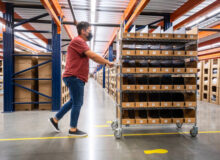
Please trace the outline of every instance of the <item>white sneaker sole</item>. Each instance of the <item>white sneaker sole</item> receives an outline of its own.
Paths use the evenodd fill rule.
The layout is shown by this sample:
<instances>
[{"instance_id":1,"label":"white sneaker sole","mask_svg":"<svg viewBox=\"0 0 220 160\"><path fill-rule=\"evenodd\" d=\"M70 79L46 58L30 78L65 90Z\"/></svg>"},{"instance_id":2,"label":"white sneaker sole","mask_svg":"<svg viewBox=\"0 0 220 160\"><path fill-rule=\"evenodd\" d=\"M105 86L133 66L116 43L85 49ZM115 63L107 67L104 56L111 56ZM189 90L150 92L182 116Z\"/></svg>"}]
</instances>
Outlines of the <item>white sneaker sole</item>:
<instances>
[{"instance_id":1,"label":"white sneaker sole","mask_svg":"<svg viewBox=\"0 0 220 160\"><path fill-rule=\"evenodd\" d=\"M51 122L49 118L48 121L50 125L53 129L55 132L60 133L61 131L56 129Z\"/></svg>"}]
</instances>

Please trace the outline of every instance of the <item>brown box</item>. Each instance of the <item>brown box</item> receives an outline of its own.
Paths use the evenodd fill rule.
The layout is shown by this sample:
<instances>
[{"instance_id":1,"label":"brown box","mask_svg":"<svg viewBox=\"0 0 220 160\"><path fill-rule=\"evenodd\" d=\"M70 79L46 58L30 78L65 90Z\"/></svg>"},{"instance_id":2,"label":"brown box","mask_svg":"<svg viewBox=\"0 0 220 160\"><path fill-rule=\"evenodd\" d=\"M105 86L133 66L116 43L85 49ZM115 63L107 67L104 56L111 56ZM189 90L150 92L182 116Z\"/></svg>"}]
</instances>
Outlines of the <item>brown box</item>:
<instances>
[{"instance_id":1,"label":"brown box","mask_svg":"<svg viewBox=\"0 0 220 160\"><path fill-rule=\"evenodd\" d=\"M147 119L137 118L135 119L136 123L137 124L147 124Z\"/></svg>"},{"instance_id":2,"label":"brown box","mask_svg":"<svg viewBox=\"0 0 220 160\"><path fill-rule=\"evenodd\" d=\"M147 121L148 119L148 124L160 124L160 119L158 118L148 118Z\"/></svg>"},{"instance_id":3,"label":"brown box","mask_svg":"<svg viewBox=\"0 0 220 160\"><path fill-rule=\"evenodd\" d=\"M129 119L122 119L122 124L125 125L129 125L127 124L131 125L135 124L135 119L131 119L127 118Z\"/></svg>"},{"instance_id":4,"label":"brown box","mask_svg":"<svg viewBox=\"0 0 220 160\"><path fill-rule=\"evenodd\" d=\"M122 68L122 73L136 73L135 68Z\"/></svg>"},{"instance_id":5,"label":"brown box","mask_svg":"<svg viewBox=\"0 0 220 160\"><path fill-rule=\"evenodd\" d=\"M123 33L123 38L135 38L135 33Z\"/></svg>"},{"instance_id":6,"label":"brown box","mask_svg":"<svg viewBox=\"0 0 220 160\"><path fill-rule=\"evenodd\" d=\"M185 105L185 107L196 107L197 103L195 101L193 102L189 101L187 102L186 100Z\"/></svg>"},{"instance_id":7,"label":"brown box","mask_svg":"<svg viewBox=\"0 0 220 160\"><path fill-rule=\"evenodd\" d=\"M193 110L189 109L191 110L184 110L184 119L185 123L195 123L196 119L196 114L195 110L191 109Z\"/></svg>"},{"instance_id":8,"label":"brown box","mask_svg":"<svg viewBox=\"0 0 220 160\"><path fill-rule=\"evenodd\" d=\"M135 90L136 89L135 85L122 85L122 90Z\"/></svg>"},{"instance_id":9,"label":"brown box","mask_svg":"<svg viewBox=\"0 0 220 160\"><path fill-rule=\"evenodd\" d=\"M38 78L52 78L52 63L51 62L38 67ZM51 57L39 57L38 60L38 64L42 63L51 59ZM40 53L43 54L49 54L47 53Z\"/></svg>"},{"instance_id":10,"label":"brown box","mask_svg":"<svg viewBox=\"0 0 220 160\"><path fill-rule=\"evenodd\" d=\"M173 68L161 68L161 73L173 73Z\"/></svg>"},{"instance_id":11,"label":"brown box","mask_svg":"<svg viewBox=\"0 0 220 160\"><path fill-rule=\"evenodd\" d=\"M174 73L185 73L185 68L174 68Z\"/></svg>"},{"instance_id":12,"label":"brown box","mask_svg":"<svg viewBox=\"0 0 220 160\"><path fill-rule=\"evenodd\" d=\"M15 107L15 111L29 111L34 109L34 104L15 104L14 107ZM15 98L15 100L14 98L15 102L31 102L34 100L30 98Z\"/></svg>"},{"instance_id":13,"label":"brown box","mask_svg":"<svg viewBox=\"0 0 220 160\"><path fill-rule=\"evenodd\" d=\"M148 56L148 50L136 50L136 56Z\"/></svg>"},{"instance_id":14,"label":"brown box","mask_svg":"<svg viewBox=\"0 0 220 160\"><path fill-rule=\"evenodd\" d=\"M186 90L196 90L197 86L196 88L196 85L186 85Z\"/></svg>"},{"instance_id":15,"label":"brown box","mask_svg":"<svg viewBox=\"0 0 220 160\"><path fill-rule=\"evenodd\" d=\"M142 68L144 67L140 68L136 68L136 73L148 73L148 68Z\"/></svg>"},{"instance_id":16,"label":"brown box","mask_svg":"<svg viewBox=\"0 0 220 160\"><path fill-rule=\"evenodd\" d=\"M149 73L160 73L160 68L149 68Z\"/></svg>"},{"instance_id":17,"label":"brown box","mask_svg":"<svg viewBox=\"0 0 220 160\"><path fill-rule=\"evenodd\" d=\"M149 86L149 90L160 90L160 85L149 85L148 88Z\"/></svg>"},{"instance_id":18,"label":"brown box","mask_svg":"<svg viewBox=\"0 0 220 160\"><path fill-rule=\"evenodd\" d=\"M38 84L38 90L39 92L51 97L52 97L52 81L48 80L49 81L45 80L43 81L39 81ZM52 104L39 104L39 110L51 110L52 108ZM52 101L52 100L46 97L39 95L39 102L47 102ZM66 101L65 99L64 104Z\"/></svg>"},{"instance_id":19,"label":"brown box","mask_svg":"<svg viewBox=\"0 0 220 160\"><path fill-rule=\"evenodd\" d=\"M197 68L186 68L186 73L197 73Z\"/></svg>"},{"instance_id":20,"label":"brown box","mask_svg":"<svg viewBox=\"0 0 220 160\"><path fill-rule=\"evenodd\" d=\"M147 107L148 107L148 106L147 102L136 102L136 107L142 107L140 108L144 107L142 108Z\"/></svg>"},{"instance_id":21,"label":"brown box","mask_svg":"<svg viewBox=\"0 0 220 160\"><path fill-rule=\"evenodd\" d=\"M136 85L136 90L148 90L148 85Z\"/></svg>"},{"instance_id":22,"label":"brown box","mask_svg":"<svg viewBox=\"0 0 220 160\"><path fill-rule=\"evenodd\" d=\"M122 107L125 108L134 108L135 106L135 102L122 102Z\"/></svg>"},{"instance_id":23,"label":"brown box","mask_svg":"<svg viewBox=\"0 0 220 160\"><path fill-rule=\"evenodd\" d=\"M148 102L148 107L161 107L160 102Z\"/></svg>"},{"instance_id":24,"label":"brown box","mask_svg":"<svg viewBox=\"0 0 220 160\"><path fill-rule=\"evenodd\" d=\"M161 51L161 56L173 56L173 51L171 50L165 50Z\"/></svg>"},{"instance_id":25,"label":"brown box","mask_svg":"<svg viewBox=\"0 0 220 160\"><path fill-rule=\"evenodd\" d=\"M19 99L27 98L30 99L34 97L35 95L34 93L23 88L15 86L15 91L14 98ZM20 81L15 81L15 83L16 83L30 89L35 89L35 81L29 80L18 80ZM22 77L25 78L27 77Z\"/></svg>"},{"instance_id":26,"label":"brown box","mask_svg":"<svg viewBox=\"0 0 220 160\"><path fill-rule=\"evenodd\" d=\"M186 35L184 34L174 34L174 39L186 39Z\"/></svg>"},{"instance_id":27,"label":"brown box","mask_svg":"<svg viewBox=\"0 0 220 160\"><path fill-rule=\"evenodd\" d=\"M189 56L197 56L198 52L196 51L186 51L186 55Z\"/></svg>"},{"instance_id":28,"label":"brown box","mask_svg":"<svg viewBox=\"0 0 220 160\"><path fill-rule=\"evenodd\" d=\"M184 102L173 102L173 107L184 107Z\"/></svg>"},{"instance_id":29,"label":"brown box","mask_svg":"<svg viewBox=\"0 0 220 160\"><path fill-rule=\"evenodd\" d=\"M174 51L174 56L186 56L185 51Z\"/></svg>"},{"instance_id":30,"label":"brown box","mask_svg":"<svg viewBox=\"0 0 220 160\"><path fill-rule=\"evenodd\" d=\"M184 118L172 118L173 123L177 124L178 123L182 124L184 122Z\"/></svg>"},{"instance_id":31,"label":"brown box","mask_svg":"<svg viewBox=\"0 0 220 160\"><path fill-rule=\"evenodd\" d=\"M186 37L188 39L197 40L198 39L198 35L196 34L187 34Z\"/></svg>"},{"instance_id":32,"label":"brown box","mask_svg":"<svg viewBox=\"0 0 220 160\"><path fill-rule=\"evenodd\" d=\"M172 107L173 106L172 102L161 102L161 107Z\"/></svg>"},{"instance_id":33,"label":"brown box","mask_svg":"<svg viewBox=\"0 0 220 160\"><path fill-rule=\"evenodd\" d=\"M135 50L122 50L122 55L125 56L134 56L135 54Z\"/></svg>"},{"instance_id":34,"label":"brown box","mask_svg":"<svg viewBox=\"0 0 220 160\"><path fill-rule=\"evenodd\" d=\"M174 90L184 90L185 88L185 86L183 85L174 85L173 88L174 86Z\"/></svg>"},{"instance_id":35,"label":"brown box","mask_svg":"<svg viewBox=\"0 0 220 160\"><path fill-rule=\"evenodd\" d=\"M161 34L159 33L149 33L148 37L149 35L149 38L154 39L160 39L161 38Z\"/></svg>"},{"instance_id":36,"label":"brown box","mask_svg":"<svg viewBox=\"0 0 220 160\"><path fill-rule=\"evenodd\" d=\"M149 56L160 56L160 50L149 50Z\"/></svg>"},{"instance_id":37,"label":"brown box","mask_svg":"<svg viewBox=\"0 0 220 160\"><path fill-rule=\"evenodd\" d=\"M173 85L161 85L161 90L173 90Z\"/></svg>"},{"instance_id":38,"label":"brown box","mask_svg":"<svg viewBox=\"0 0 220 160\"><path fill-rule=\"evenodd\" d=\"M173 34L166 33L162 33L164 34L161 34L161 38L164 39L173 39Z\"/></svg>"},{"instance_id":39,"label":"brown box","mask_svg":"<svg viewBox=\"0 0 220 160\"><path fill-rule=\"evenodd\" d=\"M172 118L160 118L161 125L162 124L171 124L172 122Z\"/></svg>"},{"instance_id":40,"label":"brown box","mask_svg":"<svg viewBox=\"0 0 220 160\"><path fill-rule=\"evenodd\" d=\"M149 38L148 33L136 33L136 38L148 38L148 36Z\"/></svg>"}]
</instances>

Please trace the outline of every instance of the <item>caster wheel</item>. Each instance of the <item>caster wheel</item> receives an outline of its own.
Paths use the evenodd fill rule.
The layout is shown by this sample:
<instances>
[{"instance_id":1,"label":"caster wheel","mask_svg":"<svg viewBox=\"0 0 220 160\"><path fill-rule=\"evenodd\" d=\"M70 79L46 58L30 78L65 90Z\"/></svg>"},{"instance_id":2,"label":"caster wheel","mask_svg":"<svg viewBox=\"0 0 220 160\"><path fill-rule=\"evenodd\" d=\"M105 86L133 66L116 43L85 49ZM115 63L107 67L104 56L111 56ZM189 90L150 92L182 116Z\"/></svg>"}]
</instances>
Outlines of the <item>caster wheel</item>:
<instances>
[{"instance_id":1,"label":"caster wheel","mask_svg":"<svg viewBox=\"0 0 220 160\"><path fill-rule=\"evenodd\" d=\"M114 131L114 135L116 139L121 139L122 137L122 130L121 129L117 129Z\"/></svg>"},{"instance_id":2,"label":"caster wheel","mask_svg":"<svg viewBox=\"0 0 220 160\"><path fill-rule=\"evenodd\" d=\"M198 127L195 127L195 126L190 130L190 134L192 137L196 137L198 133Z\"/></svg>"},{"instance_id":3,"label":"caster wheel","mask_svg":"<svg viewBox=\"0 0 220 160\"><path fill-rule=\"evenodd\" d=\"M177 128L182 128L183 123L182 125L182 123L178 123L176 124Z\"/></svg>"},{"instance_id":4,"label":"caster wheel","mask_svg":"<svg viewBox=\"0 0 220 160\"><path fill-rule=\"evenodd\" d=\"M118 122L117 121L113 121L111 124L111 128L114 130L116 130L118 127Z\"/></svg>"}]
</instances>

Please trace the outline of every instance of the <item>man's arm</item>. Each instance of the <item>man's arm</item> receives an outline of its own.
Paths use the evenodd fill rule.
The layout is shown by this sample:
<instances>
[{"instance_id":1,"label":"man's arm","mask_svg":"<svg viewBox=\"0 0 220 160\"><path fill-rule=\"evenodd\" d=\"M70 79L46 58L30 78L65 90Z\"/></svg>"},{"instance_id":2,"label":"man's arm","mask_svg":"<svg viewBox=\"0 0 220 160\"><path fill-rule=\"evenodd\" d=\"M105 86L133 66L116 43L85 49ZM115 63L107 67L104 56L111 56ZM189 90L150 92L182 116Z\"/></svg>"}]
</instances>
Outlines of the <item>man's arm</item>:
<instances>
[{"instance_id":1,"label":"man's arm","mask_svg":"<svg viewBox=\"0 0 220 160\"><path fill-rule=\"evenodd\" d=\"M89 58L98 63L103 65L106 64L110 66L111 67L115 64L107 60L95 53L90 50L87 51L85 53Z\"/></svg>"}]
</instances>

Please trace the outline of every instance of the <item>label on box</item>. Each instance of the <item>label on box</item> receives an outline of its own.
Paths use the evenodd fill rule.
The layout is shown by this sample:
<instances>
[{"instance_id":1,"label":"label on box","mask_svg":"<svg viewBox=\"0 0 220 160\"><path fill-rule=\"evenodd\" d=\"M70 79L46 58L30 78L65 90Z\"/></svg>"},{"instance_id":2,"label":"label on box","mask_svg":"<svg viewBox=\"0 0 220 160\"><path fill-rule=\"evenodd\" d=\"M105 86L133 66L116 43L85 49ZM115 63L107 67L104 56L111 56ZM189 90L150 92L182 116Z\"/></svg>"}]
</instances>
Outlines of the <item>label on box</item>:
<instances>
[{"instance_id":1,"label":"label on box","mask_svg":"<svg viewBox=\"0 0 220 160\"><path fill-rule=\"evenodd\" d=\"M181 35L177 35L178 38L181 38Z\"/></svg>"},{"instance_id":2,"label":"label on box","mask_svg":"<svg viewBox=\"0 0 220 160\"><path fill-rule=\"evenodd\" d=\"M165 86L165 89L169 89L169 87L167 86Z\"/></svg>"},{"instance_id":3,"label":"label on box","mask_svg":"<svg viewBox=\"0 0 220 160\"><path fill-rule=\"evenodd\" d=\"M152 54L155 55L156 53L156 51L153 51Z\"/></svg>"},{"instance_id":4,"label":"label on box","mask_svg":"<svg viewBox=\"0 0 220 160\"><path fill-rule=\"evenodd\" d=\"M182 70L178 69L177 68L177 72L180 72Z\"/></svg>"},{"instance_id":5,"label":"label on box","mask_svg":"<svg viewBox=\"0 0 220 160\"><path fill-rule=\"evenodd\" d=\"M168 36L169 35L165 34L165 37L168 38Z\"/></svg>"},{"instance_id":6,"label":"label on box","mask_svg":"<svg viewBox=\"0 0 220 160\"><path fill-rule=\"evenodd\" d=\"M176 53L179 55L181 55L181 52L179 51Z\"/></svg>"},{"instance_id":7,"label":"label on box","mask_svg":"<svg viewBox=\"0 0 220 160\"><path fill-rule=\"evenodd\" d=\"M140 120L140 123L143 123L143 120Z\"/></svg>"},{"instance_id":8,"label":"label on box","mask_svg":"<svg viewBox=\"0 0 220 160\"><path fill-rule=\"evenodd\" d=\"M130 37L130 34L128 32L127 36Z\"/></svg>"},{"instance_id":9,"label":"label on box","mask_svg":"<svg viewBox=\"0 0 220 160\"><path fill-rule=\"evenodd\" d=\"M192 106L192 103L187 104L190 106Z\"/></svg>"},{"instance_id":10,"label":"label on box","mask_svg":"<svg viewBox=\"0 0 220 160\"><path fill-rule=\"evenodd\" d=\"M164 106L168 106L168 104L166 103L164 103Z\"/></svg>"},{"instance_id":11,"label":"label on box","mask_svg":"<svg viewBox=\"0 0 220 160\"><path fill-rule=\"evenodd\" d=\"M191 35L190 34L190 38L193 38L195 36Z\"/></svg>"},{"instance_id":12,"label":"label on box","mask_svg":"<svg viewBox=\"0 0 220 160\"><path fill-rule=\"evenodd\" d=\"M140 36L143 36L142 32L141 34L140 32Z\"/></svg>"},{"instance_id":13,"label":"label on box","mask_svg":"<svg viewBox=\"0 0 220 160\"><path fill-rule=\"evenodd\" d=\"M140 106L143 107L143 103L140 103Z\"/></svg>"},{"instance_id":14,"label":"label on box","mask_svg":"<svg viewBox=\"0 0 220 160\"><path fill-rule=\"evenodd\" d=\"M152 103L152 106L155 106L155 103Z\"/></svg>"},{"instance_id":15,"label":"label on box","mask_svg":"<svg viewBox=\"0 0 220 160\"><path fill-rule=\"evenodd\" d=\"M141 72L143 72L143 69L138 70Z\"/></svg>"},{"instance_id":16,"label":"label on box","mask_svg":"<svg viewBox=\"0 0 220 160\"><path fill-rule=\"evenodd\" d=\"M168 55L168 51L165 51L165 55Z\"/></svg>"},{"instance_id":17,"label":"label on box","mask_svg":"<svg viewBox=\"0 0 220 160\"><path fill-rule=\"evenodd\" d=\"M191 51L188 53L191 55L193 55L193 52Z\"/></svg>"},{"instance_id":18,"label":"label on box","mask_svg":"<svg viewBox=\"0 0 220 160\"><path fill-rule=\"evenodd\" d=\"M177 106L180 106L180 103L177 103Z\"/></svg>"},{"instance_id":19,"label":"label on box","mask_svg":"<svg viewBox=\"0 0 220 160\"><path fill-rule=\"evenodd\" d=\"M153 33L153 37L156 37L155 33L154 35Z\"/></svg>"},{"instance_id":20,"label":"label on box","mask_svg":"<svg viewBox=\"0 0 220 160\"><path fill-rule=\"evenodd\" d=\"M180 120L177 120L176 123L180 123Z\"/></svg>"},{"instance_id":21,"label":"label on box","mask_svg":"<svg viewBox=\"0 0 220 160\"><path fill-rule=\"evenodd\" d=\"M191 119L188 119L189 124L191 121Z\"/></svg>"},{"instance_id":22,"label":"label on box","mask_svg":"<svg viewBox=\"0 0 220 160\"><path fill-rule=\"evenodd\" d=\"M130 54L130 51L127 51L127 54Z\"/></svg>"},{"instance_id":23,"label":"label on box","mask_svg":"<svg viewBox=\"0 0 220 160\"><path fill-rule=\"evenodd\" d=\"M164 120L164 123L168 123L168 121L166 120Z\"/></svg>"},{"instance_id":24,"label":"label on box","mask_svg":"<svg viewBox=\"0 0 220 160\"><path fill-rule=\"evenodd\" d=\"M170 69L165 69L165 72L168 72L169 70Z\"/></svg>"},{"instance_id":25,"label":"label on box","mask_svg":"<svg viewBox=\"0 0 220 160\"><path fill-rule=\"evenodd\" d=\"M127 123L130 123L130 120L127 120Z\"/></svg>"},{"instance_id":26,"label":"label on box","mask_svg":"<svg viewBox=\"0 0 220 160\"><path fill-rule=\"evenodd\" d=\"M193 69L190 69L190 72L193 72Z\"/></svg>"},{"instance_id":27,"label":"label on box","mask_svg":"<svg viewBox=\"0 0 220 160\"><path fill-rule=\"evenodd\" d=\"M153 72L156 72L157 70L158 69L153 69Z\"/></svg>"},{"instance_id":28,"label":"label on box","mask_svg":"<svg viewBox=\"0 0 220 160\"><path fill-rule=\"evenodd\" d=\"M145 53L142 51L140 51L140 54L143 55Z\"/></svg>"},{"instance_id":29,"label":"label on box","mask_svg":"<svg viewBox=\"0 0 220 160\"><path fill-rule=\"evenodd\" d=\"M130 86L127 86L127 89L130 89Z\"/></svg>"},{"instance_id":30,"label":"label on box","mask_svg":"<svg viewBox=\"0 0 220 160\"><path fill-rule=\"evenodd\" d=\"M156 86L153 86L152 89L156 89Z\"/></svg>"},{"instance_id":31,"label":"label on box","mask_svg":"<svg viewBox=\"0 0 220 160\"><path fill-rule=\"evenodd\" d=\"M192 86L189 86L189 89L192 89Z\"/></svg>"},{"instance_id":32,"label":"label on box","mask_svg":"<svg viewBox=\"0 0 220 160\"><path fill-rule=\"evenodd\" d=\"M177 86L177 89L180 89L180 86Z\"/></svg>"},{"instance_id":33,"label":"label on box","mask_svg":"<svg viewBox=\"0 0 220 160\"><path fill-rule=\"evenodd\" d=\"M144 89L144 87L142 86L140 86L140 89Z\"/></svg>"},{"instance_id":34,"label":"label on box","mask_svg":"<svg viewBox=\"0 0 220 160\"><path fill-rule=\"evenodd\" d=\"M127 68L127 72L130 72L132 70L128 69Z\"/></svg>"},{"instance_id":35,"label":"label on box","mask_svg":"<svg viewBox=\"0 0 220 160\"><path fill-rule=\"evenodd\" d=\"M156 120L152 120L152 123L156 123Z\"/></svg>"},{"instance_id":36,"label":"label on box","mask_svg":"<svg viewBox=\"0 0 220 160\"><path fill-rule=\"evenodd\" d=\"M131 105L128 103L126 103L126 106L129 107Z\"/></svg>"}]
</instances>

